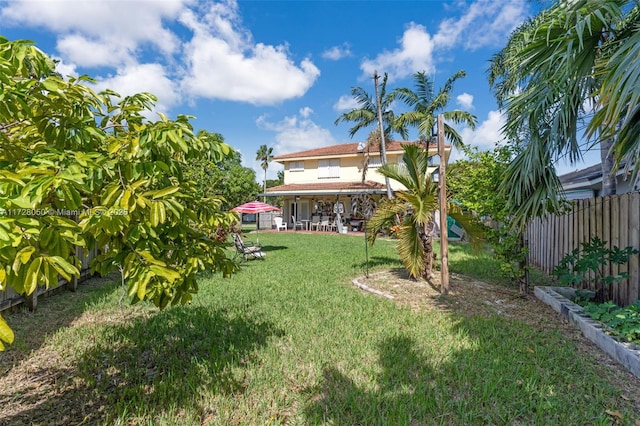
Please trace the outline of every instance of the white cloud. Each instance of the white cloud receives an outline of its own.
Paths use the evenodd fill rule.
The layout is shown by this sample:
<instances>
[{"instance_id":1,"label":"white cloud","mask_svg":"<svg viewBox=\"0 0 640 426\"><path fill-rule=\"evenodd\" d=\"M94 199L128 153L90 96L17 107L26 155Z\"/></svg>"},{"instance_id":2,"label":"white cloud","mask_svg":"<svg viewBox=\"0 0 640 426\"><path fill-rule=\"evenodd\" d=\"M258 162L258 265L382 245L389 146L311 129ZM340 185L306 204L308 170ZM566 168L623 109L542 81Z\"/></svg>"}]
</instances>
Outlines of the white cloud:
<instances>
[{"instance_id":1,"label":"white cloud","mask_svg":"<svg viewBox=\"0 0 640 426\"><path fill-rule=\"evenodd\" d=\"M131 43L120 43L110 44L99 38L92 38L77 34L73 34L59 38L57 44L57 49L64 58L73 63L83 67L92 67L111 66L116 67L126 63L131 63L134 61L133 54L136 46Z\"/></svg>"},{"instance_id":2,"label":"white cloud","mask_svg":"<svg viewBox=\"0 0 640 426\"><path fill-rule=\"evenodd\" d=\"M525 0L514 0L502 2L496 2L492 0L480 0L470 4L460 17L443 20L440 24L437 32L433 38L436 45L442 49L449 49L461 44L465 49L474 50L482 47L499 45L525 18L528 13L528 6Z\"/></svg>"},{"instance_id":3,"label":"white cloud","mask_svg":"<svg viewBox=\"0 0 640 426\"><path fill-rule=\"evenodd\" d=\"M46 28L58 34L58 50L65 59L75 62L78 66L117 66L125 62L133 61L137 53L136 47L144 43L165 54L169 54L178 50L179 40L171 31L164 26L163 21L175 19L187 0L139 1L124 2L99 0L60 0L58 1L20 1L10 2L0 11L0 19L4 24Z\"/></svg>"},{"instance_id":4,"label":"white cloud","mask_svg":"<svg viewBox=\"0 0 640 426\"><path fill-rule=\"evenodd\" d=\"M183 87L191 96L239 101L255 104L272 104L283 100L302 96L315 82L320 73L319 69L308 59L303 59L298 66L291 60L287 45L270 46L260 43L252 44L251 35L239 25L239 20L233 9L223 8L219 5L211 5L204 17L198 18L192 13L186 12L180 20L194 32L192 40L185 45L185 60L189 68L188 74L183 82Z\"/></svg>"},{"instance_id":5,"label":"white cloud","mask_svg":"<svg viewBox=\"0 0 640 426\"><path fill-rule=\"evenodd\" d=\"M52 56L52 58L58 61L56 65L56 72L60 73L63 77L72 76L77 77L79 74L76 68L75 64L71 64L67 63L64 59L58 57Z\"/></svg>"},{"instance_id":6,"label":"white cloud","mask_svg":"<svg viewBox=\"0 0 640 426\"><path fill-rule=\"evenodd\" d=\"M471 95L465 92L461 94L456 97L457 103L465 110L470 110L474 108L473 103L474 98L473 95Z\"/></svg>"},{"instance_id":7,"label":"white cloud","mask_svg":"<svg viewBox=\"0 0 640 426\"><path fill-rule=\"evenodd\" d=\"M508 36L527 16L529 7L526 0L508 0L504 2L496 2L492 0L480 0L468 5L464 2L457 2L455 11L463 10L459 17L442 20L436 33L431 35L424 26L412 22L407 27L398 43L399 47L390 51L384 51L372 59L365 59L361 64L363 77L370 77L375 69L381 74L385 72L389 73L390 79L405 77L421 70L432 74L435 70L436 56L457 47L461 47L467 50L475 50L488 46L499 46Z\"/></svg>"},{"instance_id":8,"label":"white cloud","mask_svg":"<svg viewBox=\"0 0 640 426\"><path fill-rule=\"evenodd\" d=\"M260 116L256 122L259 128L276 133L275 139L274 154L276 155L312 149L336 144L337 142L330 131L318 125L310 119L308 114L311 110L306 108L302 108L299 115L286 117L278 122L270 122L265 115Z\"/></svg>"},{"instance_id":9,"label":"white cloud","mask_svg":"<svg viewBox=\"0 0 640 426\"><path fill-rule=\"evenodd\" d=\"M342 95L338 100L333 106L333 109L337 111L349 111L358 107L359 105L355 98L350 95Z\"/></svg>"},{"instance_id":10,"label":"white cloud","mask_svg":"<svg viewBox=\"0 0 640 426\"><path fill-rule=\"evenodd\" d=\"M488 150L492 149L500 142L504 140L501 130L505 123L505 116L499 111L490 111L485 119L474 131L467 127L463 128L460 132L463 141L466 145L475 146L482 150Z\"/></svg>"},{"instance_id":11,"label":"white cloud","mask_svg":"<svg viewBox=\"0 0 640 426\"><path fill-rule=\"evenodd\" d=\"M88 72L82 68L100 67L99 74L92 73L99 81L122 85L110 87L119 92L129 92L129 87L139 87L139 92L153 86L163 106L171 107L182 101L178 93L191 99L203 98L220 99L260 104L271 104L304 95L315 82L320 72L310 59L303 58L296 64L286 44L268 45L253 41L251 33L243 27L236 0L205 2L193 0L134 1L88 0L25 1L10 2L0 9L0 21L4 25L38 27L54 32L57 38L57 55L63 58L68 69ZM154 73L149 76L139 72L140 68L150 70ZM181 25L191 31L174 32ZM156 83L168 83L166 87Z\"/></svg>"},{"instance_id":12,"label":"white cloud","mask_svg":"<svg viewBox=\"0 0 640 426\"><path fill-rule=\"evenodd\" d=\"M98 91L110 88L119 93L122 97L142 92L148 92L153 94L158 98L158 102L154 110L160 112L166 112L175 104L179 101L179 95L176 91L175 86L167 75L164 68L158 64L137 64L121 69L117 75L100 78L98 79L94 90Z\"/></svg>"},{"instance_id":13,"label":"white cloud","mask_svg":"<svg viewBox=\"0 0 640 426\"><path fill-rule=\"evenodd\" d=\"M307 106L300 109L299 112L300 116L304 118L309 118L310 115L314 112L311 108Z\"/></svg>"},{"instance_id":14,"label":"white cloud","mask_svg":"<svg viewBox=\"0 0 640 426\"><path fill-rule=\"evenodd\" d=\"M412 22L408 25L399 42L400 46L392 51L385 51L373 59L365 59L360 66L363 72L363 77L371 77L376 69L381 75L386 71L389 75L389 80L405 77L412 74L417 71L424 71L431 74L435 69L433 55L434 43L432 37L427 32L424 26Z\"/></svg>"},{"instance_id":15,"label":"white cloud","mask_svg":"<svg viewBox=\"0 0 640 426\"><path fill-rule=\"evenodd\" d=\"M343 58L352 56L350 49L349 43L345 43L341 46L334 46L328 49L322 53L322 57L326 59L333 60L339 60Z\"/></svg>"},{"instance_id":16,"label":"white cloud","mask_svg":"<svg viewBox=\"0 0 640 426\"><path fill-rule=\"evenodd\" d=\"M458 130L462 138L464 144L472 147L476 147L482 151L492 150L496 145L504 140L501 130L505 123L505 116L499 111L489 111L486 119L477 126L475 130L471 130L468 126ZM449 162L454 162L465 157L463 153L454 149L451 154Z\"/></svg>"}]
</instances>

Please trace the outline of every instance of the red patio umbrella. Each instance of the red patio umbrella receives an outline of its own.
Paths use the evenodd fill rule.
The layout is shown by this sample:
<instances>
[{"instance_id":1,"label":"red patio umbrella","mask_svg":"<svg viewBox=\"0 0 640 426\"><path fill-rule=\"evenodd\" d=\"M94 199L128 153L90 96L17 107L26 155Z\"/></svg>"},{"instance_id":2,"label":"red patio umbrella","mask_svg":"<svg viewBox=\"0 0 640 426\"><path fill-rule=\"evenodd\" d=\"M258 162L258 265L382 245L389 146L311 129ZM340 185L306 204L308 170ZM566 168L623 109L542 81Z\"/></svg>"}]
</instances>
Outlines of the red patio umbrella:
<instances>
[{"instance_id":1,"label":"red patio umbrella","mask_svg":"<svg viewBox=\"0 0 640 426\"><path fill-rule=\"evenodd\" d=\"M238 206L232 209L231 211L241 213L256 214L261 212L276 211L280 212L280 208L263 202L257 201L251 201ZM260 221L256 220L256 232L259 228L259 222ZM256 241L258 238L256 235Z\"/></svg>"}]
</instances>

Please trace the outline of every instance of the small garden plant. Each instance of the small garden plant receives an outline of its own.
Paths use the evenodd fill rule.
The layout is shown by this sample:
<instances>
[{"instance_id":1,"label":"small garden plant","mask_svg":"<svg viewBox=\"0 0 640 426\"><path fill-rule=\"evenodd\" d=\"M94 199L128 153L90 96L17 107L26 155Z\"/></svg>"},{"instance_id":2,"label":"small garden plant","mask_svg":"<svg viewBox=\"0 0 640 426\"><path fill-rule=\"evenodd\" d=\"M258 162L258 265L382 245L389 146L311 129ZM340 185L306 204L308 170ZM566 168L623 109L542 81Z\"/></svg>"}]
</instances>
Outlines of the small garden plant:
<instances>
[{"instance_id":1,"label":"small garden plant","mask_svg":"<svg viewBox=\"0 0 640 426\"><path fill-rule=\"evenodd\" d=\"M565 256L551 273L558 279L560 285L576 287L581 286L595 290L595 301L604 303L607 288L612 284L628 278L628 274L624 271L614 275L606 275L604 266L610 264L622 265L628 262L631 255L640 253L635 249L629 246L623 249L615 246L611 249L606 247L606 243L597 237L593 237L589 242L582 243L582 249L577 248Z\"/></svg>"},{"instance_id":2,"label":"small garden plant","mask_svg":"<svg viewBox=\"0 0 640 426\"><path fill-rule=\"evenodd\" d=\"M610 249L606 247L606 243L595 236L588 242L582 243L582 250L577 248L563 258L552 273L558 280L558 284L576 287L582 286L596 291L580 290L576 292L576 302L583 306L585 312L594 319L603 323L610 329L613 334L628 341L640 344L640 301L626 307L621 307L611 301L604 301L609 286L629 277L625 271L614 275L605 274L605 266L609 264L621 265L627 263L631 255L638 254L638 250L629 246L623 249L616 246Z\"/></svg>"},{"instance_id":3,"label":"small garden plant","mask_svg":"<svg viewBox=\"0 0 640 426\"><path fill-rule=\"evenodd\" d=\"M623 308L612 302L598 304L591 302L586 303L583 310L594 319L601 322L611 329L614 335L622 338L627 341L640 344L640 300L635 303Z\"/></svg>"}]
</instances>

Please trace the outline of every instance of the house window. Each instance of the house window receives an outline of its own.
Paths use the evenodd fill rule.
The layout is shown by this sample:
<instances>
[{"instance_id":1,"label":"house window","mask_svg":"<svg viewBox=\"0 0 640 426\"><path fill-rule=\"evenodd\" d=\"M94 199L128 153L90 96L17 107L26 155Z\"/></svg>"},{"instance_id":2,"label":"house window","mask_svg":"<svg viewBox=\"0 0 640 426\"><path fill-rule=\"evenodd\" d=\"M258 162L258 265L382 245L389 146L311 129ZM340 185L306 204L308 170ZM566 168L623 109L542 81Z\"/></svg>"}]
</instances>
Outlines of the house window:
<instances>
[{"instance_id":1,"label":"house window","mask_svg":"<svg viewBox=\"0 0 640 426\"><path fill-rule=\"evenodd\" d=\"M382 165L382 161L380 157L370 157L368 161L368 167L371 168L377 168L381 166Z\"/></svg>"},{"instance_id":2,"label":"house window","mask_svg":"<svg viewBox=\"0 0 640 426\"><path fill-rule=\"evenodd\" d=\"M289 163L289 171L292 172L299 172L304 171L304 162L302 161L293 161Z\"/></svg>"},{"instance_id":3,"label":"house window","mask_svg":"<svg viewBox=\"0 0 640 426\"><path fill-rule=\"evenodd\" d=\"M340 164L339 159L333 159L329 160L318 160L318 179L329 178L339 178L339 174Z\"/></svg>"}]
</instances>

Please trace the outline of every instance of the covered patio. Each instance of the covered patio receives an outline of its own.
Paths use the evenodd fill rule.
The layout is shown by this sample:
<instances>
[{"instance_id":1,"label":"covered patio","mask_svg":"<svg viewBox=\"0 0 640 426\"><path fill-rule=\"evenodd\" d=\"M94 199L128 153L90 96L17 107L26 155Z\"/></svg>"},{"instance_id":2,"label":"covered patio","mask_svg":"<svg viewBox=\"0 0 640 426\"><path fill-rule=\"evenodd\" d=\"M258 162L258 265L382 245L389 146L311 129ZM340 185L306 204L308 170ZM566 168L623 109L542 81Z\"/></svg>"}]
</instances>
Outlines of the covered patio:
<instances>
[{"instance_id":1,"label":"covered patio","mask_svg":"<svg viewBox=\"0 0 640 426\"><path fill-rule=\"evenodd\" d=\"M345 232L362 231L364 215L372 214L379 201L386 193L385 185L377 182L366 181L353 183L337 182L298 184L286 184L266 189L265 196L270 197L280 196L284 198L282 216L290 230ZM325 219L329 222L327 226Z\"/></svg>"}]
</instances>

